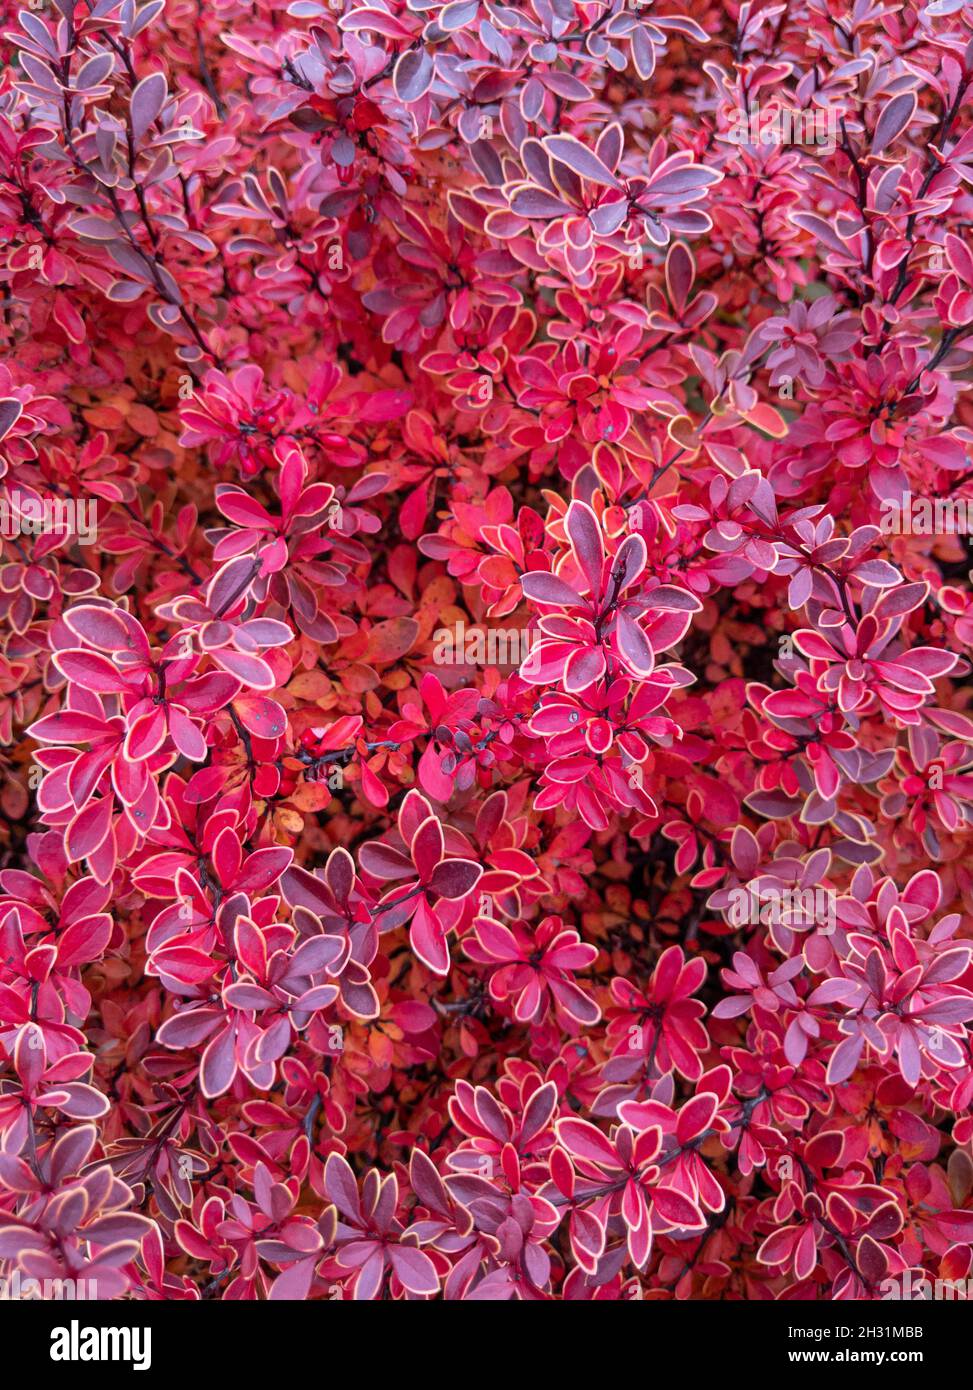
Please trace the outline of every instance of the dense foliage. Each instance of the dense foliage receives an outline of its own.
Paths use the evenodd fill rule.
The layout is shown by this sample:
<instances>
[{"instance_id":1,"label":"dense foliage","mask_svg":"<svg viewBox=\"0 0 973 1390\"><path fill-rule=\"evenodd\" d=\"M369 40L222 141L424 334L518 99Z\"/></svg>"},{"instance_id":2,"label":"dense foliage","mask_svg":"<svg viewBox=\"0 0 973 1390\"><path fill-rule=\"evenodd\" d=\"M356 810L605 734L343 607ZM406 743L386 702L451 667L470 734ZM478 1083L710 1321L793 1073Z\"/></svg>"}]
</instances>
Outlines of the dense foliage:
<instances>
[{"instance_id":1,"label":"dense foliage","mask_svg":"<svg viewBox=\"0 0 973 1390\"><path fill-rule=\"evenodd\" d=\"M0 1272L95 1281L100 1296L157 1299L882 1299L902 1279L966 1279L973 1259L973 717L969 714L973 594L963 518L973 498L973 121L973 5L957 0L656 0L33 0L0 6L0 503Z\"/></svg>"}]
</instances>

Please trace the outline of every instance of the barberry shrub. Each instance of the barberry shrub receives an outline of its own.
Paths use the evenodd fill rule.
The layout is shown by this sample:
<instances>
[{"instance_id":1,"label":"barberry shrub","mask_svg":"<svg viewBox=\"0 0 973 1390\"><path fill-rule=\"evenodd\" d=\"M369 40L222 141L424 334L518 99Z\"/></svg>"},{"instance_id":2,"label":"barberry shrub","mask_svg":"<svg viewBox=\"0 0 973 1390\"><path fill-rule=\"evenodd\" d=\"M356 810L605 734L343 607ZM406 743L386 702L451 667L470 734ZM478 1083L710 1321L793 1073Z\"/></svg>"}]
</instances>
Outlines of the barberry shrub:
<instances>
[{"instance_id":1,"label":"barberry shrub","mask_svg":"<svg viewBox=\"0 0 973 1390\"><path fill-rule=\"evenodd\" d=\"M973 719L970 715L973 283L973 5L957 0L747 0L34 0L4 4L0 46L0 624L0 1274L89 1282L103 1299L882 1299L906 1280L967 1280L973 1256Z\"/></svg>"}]
</instances>

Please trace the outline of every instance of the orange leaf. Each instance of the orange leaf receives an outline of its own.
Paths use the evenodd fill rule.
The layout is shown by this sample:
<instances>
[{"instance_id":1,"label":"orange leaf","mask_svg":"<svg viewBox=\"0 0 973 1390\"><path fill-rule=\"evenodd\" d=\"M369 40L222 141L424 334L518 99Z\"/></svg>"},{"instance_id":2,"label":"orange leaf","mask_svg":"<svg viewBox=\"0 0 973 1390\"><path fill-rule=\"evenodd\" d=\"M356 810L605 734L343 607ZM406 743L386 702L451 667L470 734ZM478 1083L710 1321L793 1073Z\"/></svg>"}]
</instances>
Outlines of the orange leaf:
<instances>
[{"instance_id":1,"label":"orange leaf","mask_svg":"<svg viewBox=\"0 0 973 1390\"><path fill-rule=\"evenodd\" d=\"M401 617L388 619L376 624L369 633L363 660L370 663L383 664L394 662L401 658L414 644L418 635L419 627L414 619Z\"/></svg>"}]
</instances>

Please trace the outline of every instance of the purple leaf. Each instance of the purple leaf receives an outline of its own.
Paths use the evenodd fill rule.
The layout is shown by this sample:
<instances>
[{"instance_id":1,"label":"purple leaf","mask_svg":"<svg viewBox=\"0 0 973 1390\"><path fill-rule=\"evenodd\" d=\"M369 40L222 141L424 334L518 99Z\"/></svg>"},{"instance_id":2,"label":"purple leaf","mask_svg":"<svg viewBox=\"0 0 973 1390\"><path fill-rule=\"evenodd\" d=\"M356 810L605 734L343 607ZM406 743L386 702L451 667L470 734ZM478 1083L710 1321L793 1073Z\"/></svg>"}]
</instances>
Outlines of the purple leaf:
<instances>
[{"instance_id":1,"label":"purple leaf","mask_svg":"<svg viewBox=\"0 0 973 1390\"><path fill-rule=\"evenodd\" d=\"M601 590L601 578L604 559L604 550L600 526L592 509L584 503L576 500L569 506L565 519L565 529L592 594L599 594Z\"/></svg>"},{"instance_id":2,"label":"purple leaf","mask_svg":"<svg viewBox=\"0 0 973 1390\"><path fill-rule=\"evenodd\" d=\"M581 177L593 182L617 189L622 187L621 183L596 154L571 135L556 135L547 138L544 143L549 154Z\"/></svg>"},{"instance_id":3,"label":"purple leaf","mask_svg":"<svg viewBox=\"0 0 973 1390\"><path fill-rule=\"evenodd\" d=\"M586 607L585 600L574 590L553 574L538 571L522 575L521 584L525 596L536 602L565 607Z\"/></svg>"},{"instance_id":4,"label":"purple leaf","mask_svg":"<svg viewBox=\"0 0 973 1390\"><path fill-rule=\"evenodd\" d=\"M140 81L133 91L130 106L133 137L137 144L148 129L160 114L168 95L166 79L162 73L153 73Z\"/></svg>"},{"instance_id":5,"label":"purple leaf","mask_svg":"<svg viewBox=\"0 0 973 1390\"><path fill-rule=\"evenodd\" d=\"M916 110L917 100L914 93L909 92L899 94L887 102L878 119L872 139L871 154L876 155L880 153L898 137L911 121Z\"/></svg>"},{"instance_id":6,"label":"purple leaf","mask_svg":"<svg viewBox=\"0 0 973 1390\"><path fill-rule=\"evenodd\" d=\"M12 398L1 398L0 403L0 441L8 434L23 412L23 407L19 400Z\"/></svg>"},{"instance_id":7,"label":"purple leaf","mask_svg":"<svg viewBox=\"0 0 973 1390\"><path fill-rule=\"evenodd\" d=\"M559 198L543 189L533 186L527 186L519 189L514 193L510 201L510 210L518 216L529 218L553 218L565 215L571 211L569 205Z\"/></svg>"},{"instance_id":8,"label":"purple leaf","mask_svg":"<svg viewBox=\"0 0 973 1390\"><path fill-rule=\"evenodd\" d=\"M471 892L482 875L483 871L481 867L469 860L455 859L442 861L436 866L428 885L431 890L448 899L458 899L464 897Z\"/></svg>"},{"instance_id":9,"label":"purple leaf","mask_svg":"<svg viewBox=\"0 0 973 1390\"><path fill-rule=\"evenodd\" d=\"M406 50L399 58L394 69L393 83L396 94L402 102L415 102L425 95L431 86L435 75L435 66L432 58L425 48Z\"/></svg>"}]
</instances>

